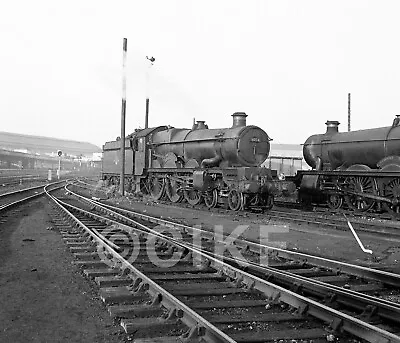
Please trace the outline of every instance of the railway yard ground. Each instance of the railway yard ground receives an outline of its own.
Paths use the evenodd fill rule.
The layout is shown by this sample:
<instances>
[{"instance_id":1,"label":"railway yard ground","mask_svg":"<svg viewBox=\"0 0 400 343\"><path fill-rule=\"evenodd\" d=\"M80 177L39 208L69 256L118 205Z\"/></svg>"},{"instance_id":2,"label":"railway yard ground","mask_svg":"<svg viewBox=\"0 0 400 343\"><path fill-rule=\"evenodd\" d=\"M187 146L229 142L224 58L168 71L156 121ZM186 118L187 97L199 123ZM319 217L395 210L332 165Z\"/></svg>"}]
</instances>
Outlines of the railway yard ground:
<instances>
[{"instance_id":1,"label":"railway yard ground","mask_svg":"<svg viewBox=\"0 0 400 343\"><path fill-rule=\"evenodd\" d=\"M43 197L16 209L11 209L0 217L0 342L124 342L131 339L110 316L98 293L97 286L86 278L74 261L73 255L68 250L50 216L51 207L47 198ZM308 225L270 220L267 213L234 212L223 209L201 210L153 201L147 198L128 197L112 197L108 202L154 216L172 220L191 226L197 226L211 230L217 225L228 235L240 225L250 226L242 233L243 238L257 242L261 231L264 238L263 244L275 245L292 250L379 269L389 268L400 274L400 239L372 235L361 233L360 237L366 248L371 249L374 254L363 253L350 232ZM271 232L265 242L265 231Z\"/></svg>"},{"instance_id":2,"label":"railway yard ground","mask_svg":"<svg viewBox=\"0 0 400 343\"><path fill-rule=\"evenodd\" d=\"M66 248L58 232L53 230L48 216L49 206L47 198L41 198L30 204L24 204L20 211L12 210L2 217L0 224L0 342L6 343L11 342L122 342L122 333L119 326L114 325L112 319L106 311L91 283L88 283L80 271L73 263L73 257Z\"/></svg>"}]
</instances>

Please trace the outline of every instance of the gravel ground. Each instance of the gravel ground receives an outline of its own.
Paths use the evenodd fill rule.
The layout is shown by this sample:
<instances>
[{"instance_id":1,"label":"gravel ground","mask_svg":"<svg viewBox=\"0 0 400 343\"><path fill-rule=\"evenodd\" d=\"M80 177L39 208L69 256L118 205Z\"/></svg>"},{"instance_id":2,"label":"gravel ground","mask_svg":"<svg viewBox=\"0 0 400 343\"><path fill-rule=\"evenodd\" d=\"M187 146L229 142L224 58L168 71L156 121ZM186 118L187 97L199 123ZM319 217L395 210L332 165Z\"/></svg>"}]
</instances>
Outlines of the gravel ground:
<instances>
[{"instance_id":1,"label":"gravel ground","mask_svg":"<svg viewBox=\"0 0 400 343\"><path fill-rule=\"evenodd\" d=\"M112 320L99 298L96 290L92 288L92 284L85 279L77 267L73 265L73 256L66 248L58 232L52 230L48 215L50 207L47 201L43 198L23 207L21 212L15 216L9 211L5 222L0 225L0 342L108 342L115 343L124 341L125 337L120 327L114 325Z\"/></svg>"},{"instance_id":2,"label":"gravel ground","mask_svg":"<svg viewBox=\"0 0 400 343\"><path fill-rule=\"evenodd\" d=\"M121 328L115 325L98 297L98 291L83 276L81 272L73 263L73 257L66 248L58 232L53 230L49 218L50 206L44 198L24 206L16 216L9 212L7 217L0 218L0 342L122 342L126 340ZM265 215L239 212L235 213L223 209L203 210L157 203L146 199L121 198L114 198L112 202L129 207L135 210L173 220L189 225L196 225L212 230L218 228L229 234L235 231L239 225L248 225L247 229L242 232L241 236L257 242L261 236L268 240L267 244L285 246L293 250L301 251L365 265L381 266L398 264L400 247L399 243L362 234L360 236L364 244L375 253L371 256L362 252L349 232L268 221ZM266 232L272 232L266 237Z\"/></svg>"}]
</instances>

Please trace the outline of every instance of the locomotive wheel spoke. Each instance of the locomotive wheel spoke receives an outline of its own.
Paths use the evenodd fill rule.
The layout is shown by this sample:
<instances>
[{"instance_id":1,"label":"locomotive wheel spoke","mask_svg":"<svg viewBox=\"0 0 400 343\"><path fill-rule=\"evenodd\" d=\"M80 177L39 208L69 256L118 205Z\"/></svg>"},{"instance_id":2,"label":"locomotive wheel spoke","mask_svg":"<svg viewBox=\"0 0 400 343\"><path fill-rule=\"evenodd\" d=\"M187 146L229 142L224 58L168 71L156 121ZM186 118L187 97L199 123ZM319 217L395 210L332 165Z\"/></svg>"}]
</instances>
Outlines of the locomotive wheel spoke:
<instances>
[{"instance_id":1,"label":"locomotive wheel spoke","mask_svg":"<svg viewBox=\"0 0 400 343\"><path fill-rule=\"evenodd\" d=\"M398 218L400 218L400 179L398 178L399 179L394 179L387 184L384 189L384 196L389 198L392 200L397 200L399 204L394 204L384 203L383 205L386 210L393 215Z\"/></svg>"},{"instance_id":2,"label":"locomotive wheel spoke","mask_svg":"<svg viewBox=\"0 0 400 343\"><path fill-rule=\"evenodd\" d=\"M356 177L350 177L346 180L348 184L348 190L353 192L362 193L366 193L376 195L377 193L377 187L375 179L371 177L358 176ZM368 198L363 197L362 195L349 194L345 196L345 200L350 209L359 212L363 212L367 211L373 207L375 203L375 200Z\"/></svg>"},{"instance_id":3,"label":"locomotive wheel spoke","mask_svg":"<svg viewBox=\"0 0 400 343\"><path fill-rule=\"evenodd\" d=\"M153 198L153 199L157 200L161 199L165 192L165 181L164 179L160 177L152 176L149 180L149 185L150 193Z\"/></svg>"},{"instance_id":4,"label":"locomotive wheel spoke","mask_svg":"<svg viewBox=\"0 0 400 343\"><path fill-rule=\"evenodd\" d=\"M183 194L181 190L179 190L180 185L178 184L180 183L175 180L171 179L167 179L165 183L166 193L168 198L171 202L176 203L180 202L183 198Z\"/></svg>"},{"instance_id":5,"label":"locomotive wheel spoke","mask_svg":"<svg viewBox=\"0 0 400 343\"><path fill-rule=\"evenodd\" d=\"M258 206L260 203L260 196L257 194L255 194L255 196L254 194L249 202L249 205L252 206Z\"/></svg>"},{"instance_id":6,"label":"locomotive wheel spoke","mask_svg":"<svg viewBox=\"0 0 400 343\"><path fill-rule=\"evenodd\" d=\"M218 202L218 193L217 189L215 189L211 191L207 191L204 196L204 200L207 207L209 208L213 208L217 206Z\"/></svg>"},{"instance_id":7,"label":"locomotive wheel spoke","mask_svg":"<svg viewBox=\"0 0 400 343\"><path fill-rule=\"evenodd\" d=\"M186 200L189 204L193 206L198 204L201 203L202 199L202 196L200 192L194 189L189 189L191 190L185 190L184 192L184 196Z\"/></svg>"},{"instance_id":8,"label":"locomotive wheel spoke","mask_svg":"<svg viewBox=\"0 0 400 343\"><path fill-rule=\"evenodd\" d=\"M336 209L334 210L341 208L343 203L343 198L341 195L337 194L330 194L329 196L328 194L328 201L327 199L328 206L332 209Z\"/></svg>"},{"instance_id":9,"label":"locomotive wheel spoke","mask_svg":"<svg viewBox=\"0 0 400 343\"><path fill-rule=\"evenodd\" d=\"M228 204L230 209L234 211L238 211L241 207L243 202L243 197L241 193L234 189L233 189L229 192L228 197Z\"/></svg>"}]
</instances>

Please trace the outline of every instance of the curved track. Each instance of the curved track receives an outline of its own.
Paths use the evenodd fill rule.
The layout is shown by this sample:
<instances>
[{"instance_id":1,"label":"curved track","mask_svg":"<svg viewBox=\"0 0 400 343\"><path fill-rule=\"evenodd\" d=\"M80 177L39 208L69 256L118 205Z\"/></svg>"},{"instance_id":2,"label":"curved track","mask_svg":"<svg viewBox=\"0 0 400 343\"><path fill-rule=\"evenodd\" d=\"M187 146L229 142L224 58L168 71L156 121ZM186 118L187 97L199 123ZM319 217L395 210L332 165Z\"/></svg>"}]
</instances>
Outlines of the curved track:
<instances>
[{"instance_id":1,"label":"curved track","mask_svg":"<svg viewBox=\"0 0 400 343\"><path fill-rule=\"evenodd\" d=\"M29 201L45 194L44 188L47 187L54 188L52 187L59 188L61 184L65 184L65 181L59 181L51 184L47 183L41 185L10 192L6 193L0 195L0 211L3 211L17 205L19 205L27 201Z\"/></svg>"},{"instance_id":2,"label":"curved track","mask_svg":"<svg viewBox=\"0 0 400 343\"><path fill-rule=\"evenodd\" d=\"M65 231L64 235L82 266L89 275L108 275L97 279L104 302L115 303L122 299L135 301L151 297L152 305L144 307L135 303L130 307L119 306L109 309L113 313L128 315L156 311L160 316L156 315L154 323L171 324L176 332L194 337L199 335L209 341L261 341L294 338L320 338L328 335L322 328L327 325L335 332L343 331L372 342L383 341L398 342L399 338L396 333L400 311L398 304L329 283L327 277L346 282L351 275L368 279L366 286L376 285L376 278L385 278L379 282L385 286L399 286L399 276L388 273L279 249L271 248L275 257L270 266L259 265L242 259L233 259L225 254L216 254L209 249L205 249L200 245L212 244L212 236L197 229L141 215L141 221L129 218L133 213L80 198L53 198L60 213L80 230L72 230L62 221L56 223L59 228ZM129 334L133 331L137 334L143 328L149 329L149 325L138 319L129 320L125 319L121 323ZM237 241L237 245L244 254L254 254L255 249L263 255L267 247L244 241ZM114 276L120 272L110 266L110 260L113 267L123 266L128 275ZM283 255L288 255L291 260L276 264ZM297 258L304 261L300 269L294 262ZM132 260L132 247L136 245L137 256ZM332 275L333 270L344 270L347 272ZM99 258L99 245L106 252ZM172 238L178 231L181 235L180 239ZM307 319L306 314L323 322ZM163 339L172 335L170 330ZM295 312L295 317L286 311ZM128 252L128 259L122 257ZM149 244L153 249L149 253ZM289 327L283 323L289 321ZM201 305L199 299L206 303ZM183 323L186 327L178 327Z\"/></svg>"}]
</instances>

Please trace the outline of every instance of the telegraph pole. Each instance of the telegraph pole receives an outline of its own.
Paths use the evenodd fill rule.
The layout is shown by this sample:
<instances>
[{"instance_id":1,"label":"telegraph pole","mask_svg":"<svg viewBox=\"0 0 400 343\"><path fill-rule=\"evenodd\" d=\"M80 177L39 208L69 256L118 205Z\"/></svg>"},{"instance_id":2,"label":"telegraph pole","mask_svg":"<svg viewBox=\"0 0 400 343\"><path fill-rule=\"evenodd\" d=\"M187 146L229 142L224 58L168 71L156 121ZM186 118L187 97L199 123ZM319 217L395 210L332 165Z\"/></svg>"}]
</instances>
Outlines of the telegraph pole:
<instances>
[{"instance_id":1,"label":"telegraph pole","mask_svg":"<svg viewBox=\"0 0 400 343\"><path fill-rule=\"evenodd\" d=\"M124 178L125 170L125 128L126 106L126 68L127 46L127 38L123 38L123 56L122 79L122 96L121 119L121 140L120 138L121 145L121 149L120 151L121 155L120 159L121 163L120 186L120 190L121 196L124 196L125 190Z\"/></svg>"},{"instance_id":2,"label":"telegraph pole","mask_svg":"<svg viewBox=\"0 0 400 343\"><path fill-rule=\"evenodd\" d=\"M351 93L348 93L348 132L352 131L351 130Z\"/></svg>"}]
</instances>

